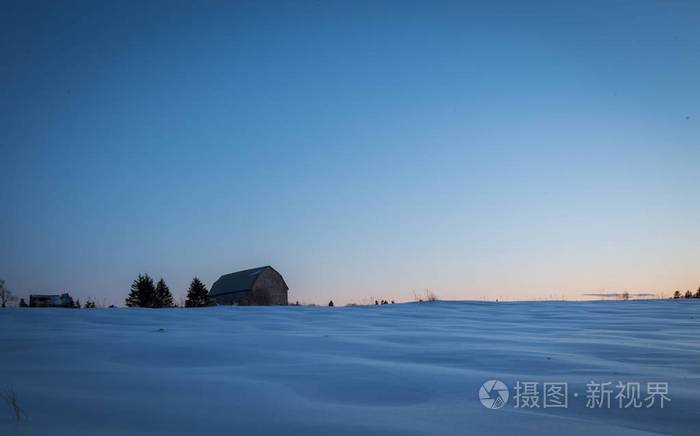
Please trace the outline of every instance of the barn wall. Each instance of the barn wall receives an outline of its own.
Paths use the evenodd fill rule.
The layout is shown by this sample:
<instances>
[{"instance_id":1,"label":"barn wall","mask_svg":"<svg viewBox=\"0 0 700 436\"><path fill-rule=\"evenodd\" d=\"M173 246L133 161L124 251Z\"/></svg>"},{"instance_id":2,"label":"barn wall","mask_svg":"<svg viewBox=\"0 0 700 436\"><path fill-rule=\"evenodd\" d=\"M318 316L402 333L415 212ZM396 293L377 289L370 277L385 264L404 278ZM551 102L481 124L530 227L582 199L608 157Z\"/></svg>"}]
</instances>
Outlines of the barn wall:
<instances>
[{"instance_id":1,"label":"barn wall","mask_svg":"<svg viewBox=\"0 0 700 436\"><path fill-rule=\"evenodd\" d=\"M271 268L269 268L261 272L252 289L254 304L261 305L288 305L288 288L281 275Z\"/></svg>"},{"instance_id":2,"label":"barn wall","mask_svg":"<svg viewBox=\"0 0 700 436\"><path fill-rule=\"evenodd\" d=\"M252 300L250 291L244 291L213 296L214 301L219 305L231 305L235 304L242 305L250 305Z\"/></svg>"}]
</instances>

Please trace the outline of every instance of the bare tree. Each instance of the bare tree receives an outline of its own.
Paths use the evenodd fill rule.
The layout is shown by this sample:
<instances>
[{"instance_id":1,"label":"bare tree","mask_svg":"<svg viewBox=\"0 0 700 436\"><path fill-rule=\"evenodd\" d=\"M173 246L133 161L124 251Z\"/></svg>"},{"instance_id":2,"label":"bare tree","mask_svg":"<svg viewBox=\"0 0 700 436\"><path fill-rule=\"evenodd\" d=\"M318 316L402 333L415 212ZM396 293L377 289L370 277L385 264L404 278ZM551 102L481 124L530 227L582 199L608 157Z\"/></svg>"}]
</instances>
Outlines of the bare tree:
<instances>
[{"instance_id":1,"label":"bare tree","mask_svg":"<svg viewBox=\"0 0 700 436\"><path fill-rule=\"evenodd\" d=\"M6 308L8 303L16 301L17 299L10 290L5 287L5 281L0 279L0 303L2 308Z\"/></svg>"}]
</instances>

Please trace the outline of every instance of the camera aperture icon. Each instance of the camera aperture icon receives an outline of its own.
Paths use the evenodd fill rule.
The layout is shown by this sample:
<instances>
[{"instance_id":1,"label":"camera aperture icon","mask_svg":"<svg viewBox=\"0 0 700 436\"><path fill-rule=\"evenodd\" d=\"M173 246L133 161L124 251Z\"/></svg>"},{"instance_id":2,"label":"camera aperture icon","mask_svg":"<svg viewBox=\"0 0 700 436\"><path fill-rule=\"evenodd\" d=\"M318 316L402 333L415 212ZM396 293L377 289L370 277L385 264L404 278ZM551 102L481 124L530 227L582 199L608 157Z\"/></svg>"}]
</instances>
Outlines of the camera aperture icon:
<instances>
[{"instance_id":1,"label":"camera aperture icon","mask_svg":"<svg viewBox=\"0 0 700 436\"><path fill-rule=\"evenodd\" d=\"M509 396L509 391L507 386L502 382L498 380L488 380L482 384L479 390L479 398L483 406L490 409L500 409L507 403Z\"/></svg>"}]
</instances>

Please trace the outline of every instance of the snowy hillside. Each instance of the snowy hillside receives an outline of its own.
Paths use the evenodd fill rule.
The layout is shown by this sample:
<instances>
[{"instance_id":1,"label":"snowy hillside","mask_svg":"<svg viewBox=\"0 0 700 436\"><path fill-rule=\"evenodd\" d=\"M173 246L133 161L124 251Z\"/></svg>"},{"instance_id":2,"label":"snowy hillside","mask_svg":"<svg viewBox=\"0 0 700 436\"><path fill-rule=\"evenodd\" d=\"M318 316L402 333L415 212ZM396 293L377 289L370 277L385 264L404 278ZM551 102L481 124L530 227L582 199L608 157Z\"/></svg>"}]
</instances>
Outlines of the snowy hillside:
<instances>
[{"instance_id":1,"label":"snowy hillside","mask_svg":"<svg viewBox=\"0 0 700 436\"><path fill-rule=\"evenodd\" d=\"M8 409L0 413L0 434L107 435L277 434L361 435L390 434L413 435L452 434L699 434L700 426L700 301L673 301L492 303L447 302L359 307L222 307L198 309L0 309L0 387L5 395L12 389L24 414L17 424ZM509 398L501 409L487 409L479 399L481 384L488 380L502 380ZM567 407L543 407L544 382L567 383ZM639 406L619 407L616 386L620 381L641 386ZM612 391L610 404L586 406L597 384L607 382ZM521 404L540 407L516 407L516 384L535 382L539 398L517 397ZM661 394L645 401L650 383L668 383L664 407L660 408ZM488 398L499 396L493 389Z\"/></svg>"}]
</instances>

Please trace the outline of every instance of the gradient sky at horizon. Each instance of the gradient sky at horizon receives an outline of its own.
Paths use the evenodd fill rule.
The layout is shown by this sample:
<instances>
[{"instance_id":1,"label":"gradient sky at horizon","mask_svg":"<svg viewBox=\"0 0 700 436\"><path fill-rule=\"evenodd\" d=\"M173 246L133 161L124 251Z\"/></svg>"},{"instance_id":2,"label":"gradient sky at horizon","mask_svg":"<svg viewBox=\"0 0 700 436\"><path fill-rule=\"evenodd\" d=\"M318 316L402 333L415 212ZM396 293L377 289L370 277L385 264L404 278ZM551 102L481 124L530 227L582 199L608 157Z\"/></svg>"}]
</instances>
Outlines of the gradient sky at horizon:
<instances>
[{"instance_id":1,"label":"gradient sky at horizon","mask_svg":"<svg viewBox=\"0 0 700 436\"><path fill-rule=\"evenodd\" d=\"M580 298L583 293L631 291L669 294L700 286L700 3L695 1L467 2L2 2L0 12L0 185L0 276L17 295L67 290L84 301L88 296L121 306L131 282L141 271L164 279L179 297L196 274L209 286L222 274L259 265L273 265L290 284L290 301L360 303L382 298L405 301L427 288L446 299L488 299Z\"/></svg>"}]
</instances>

